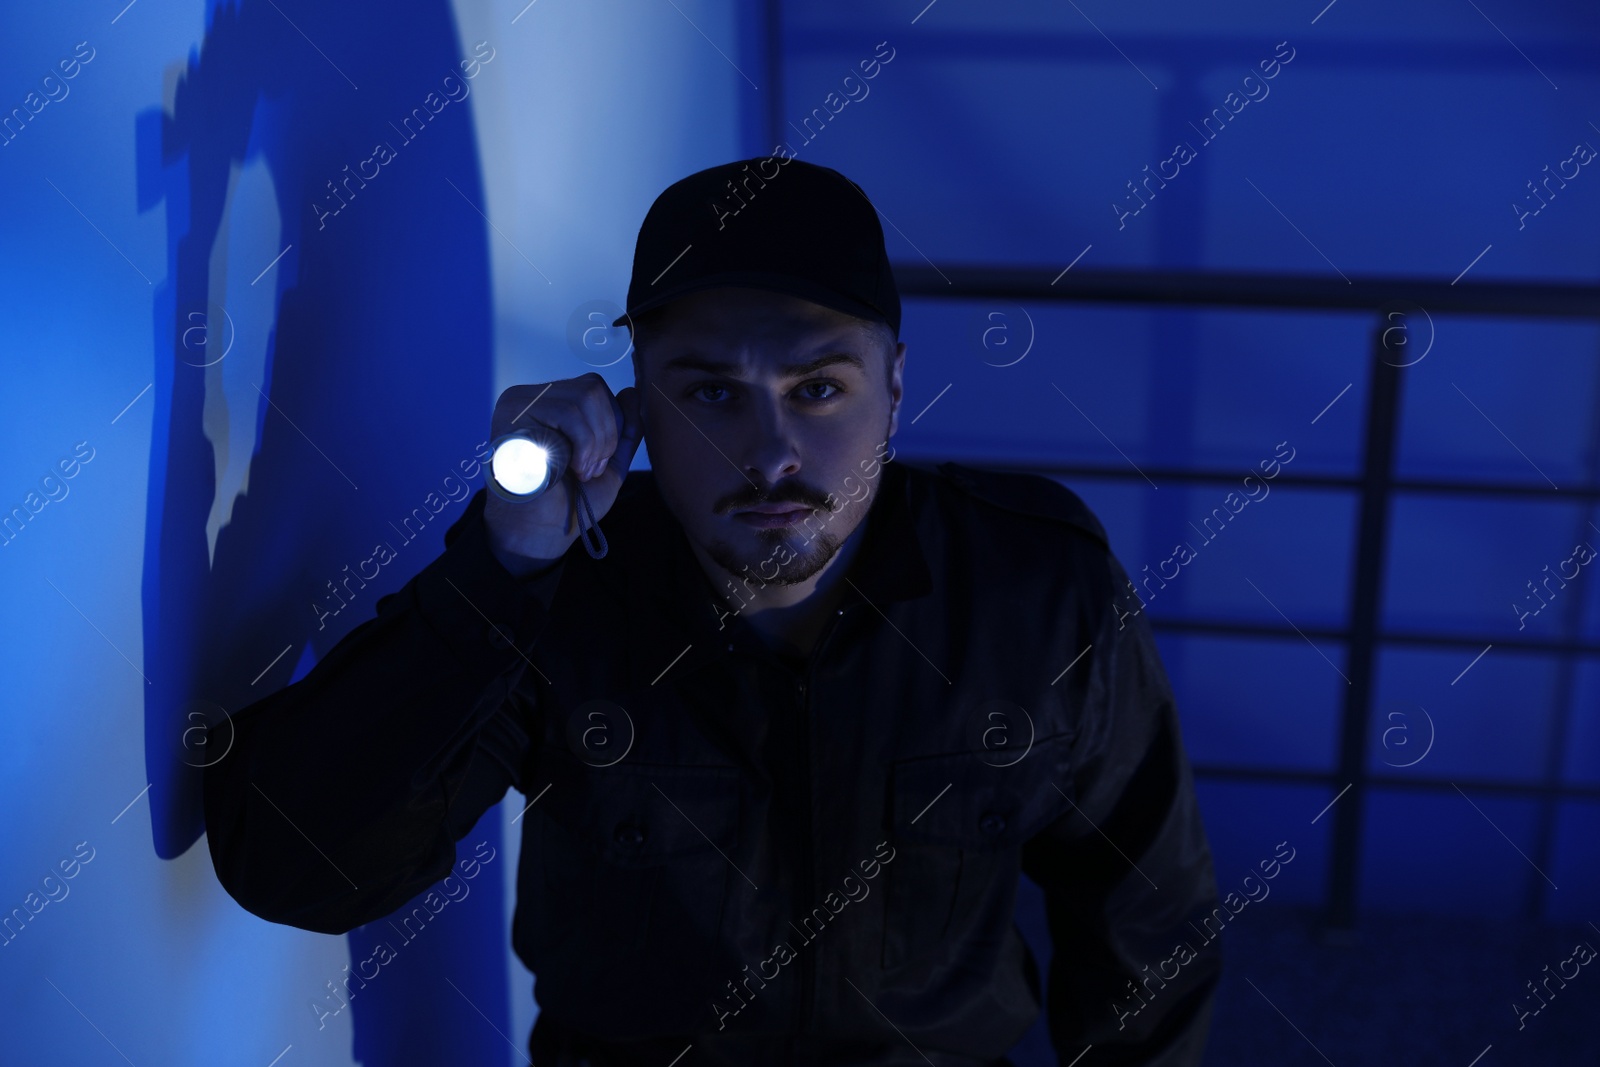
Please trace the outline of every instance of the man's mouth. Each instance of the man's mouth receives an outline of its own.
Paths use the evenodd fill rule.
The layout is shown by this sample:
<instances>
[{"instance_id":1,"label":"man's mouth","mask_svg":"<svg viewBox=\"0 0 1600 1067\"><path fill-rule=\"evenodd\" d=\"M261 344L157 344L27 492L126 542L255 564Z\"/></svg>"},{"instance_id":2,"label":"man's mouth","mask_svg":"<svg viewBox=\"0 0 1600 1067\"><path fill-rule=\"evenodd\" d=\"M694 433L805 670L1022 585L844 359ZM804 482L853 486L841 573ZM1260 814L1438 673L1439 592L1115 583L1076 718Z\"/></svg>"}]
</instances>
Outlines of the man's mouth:
<instances>
[{"instance_id":1,"label":"man's mouth","mask_svg":"<svg viewBox=\"0 0 1600 1067\"><path fill-rule=\"evenodd\" d=\"M732 516L737 520L757 528L778 528L793 525L811 513L813 509L807 505L790 502L788 503L765 504L737 510Z\"/></svg>"}]
</instances>

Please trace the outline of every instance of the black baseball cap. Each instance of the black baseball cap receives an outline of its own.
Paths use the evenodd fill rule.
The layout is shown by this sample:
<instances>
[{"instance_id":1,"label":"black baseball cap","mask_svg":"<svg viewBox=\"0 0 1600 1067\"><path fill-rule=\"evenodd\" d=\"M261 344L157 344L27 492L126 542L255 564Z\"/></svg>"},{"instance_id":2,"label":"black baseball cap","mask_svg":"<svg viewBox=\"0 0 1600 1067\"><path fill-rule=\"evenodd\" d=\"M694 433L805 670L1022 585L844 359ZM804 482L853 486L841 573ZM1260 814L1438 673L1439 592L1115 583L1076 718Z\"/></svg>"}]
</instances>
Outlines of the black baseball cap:
<instances>
[{"instance_id":1,"label":"black baseball cap","mask_svg":"<svg viewBox=\"0 0 1600 1067\"><path fill-rule=\"evenodd\" d=\"M656 198L642 223L637 240L625 313L611 324L620 327L636 315L693 292L721 286L740 286L788 293L863 319L887 323L898 340L901 306L875 208L857 184L835 170L782 155L735 161L699 171L672 184Z\"/></svg>"}]
</instances>

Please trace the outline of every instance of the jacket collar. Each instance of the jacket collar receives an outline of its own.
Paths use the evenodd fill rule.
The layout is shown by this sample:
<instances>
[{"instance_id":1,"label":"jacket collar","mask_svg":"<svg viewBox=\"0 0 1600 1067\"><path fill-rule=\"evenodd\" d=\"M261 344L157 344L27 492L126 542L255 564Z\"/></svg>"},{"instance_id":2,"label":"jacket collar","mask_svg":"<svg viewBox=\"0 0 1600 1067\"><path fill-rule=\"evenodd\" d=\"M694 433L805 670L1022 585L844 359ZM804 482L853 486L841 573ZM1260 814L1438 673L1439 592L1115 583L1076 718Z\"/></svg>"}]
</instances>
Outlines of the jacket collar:
<instances>
[{"instance_id":1,"label":"jacket collar","mask_svg":"<svg viewBox=\"0 0 1600 1067\"><path fill-rule=\"evenodd\" d=\"M619 558L599 561L597 565L626 601L650 600L655 617L640 635L633 671L647 685L671 663L675 674L701 666L741 643L754 648L749 629L737 614L727 614L731 604L701 567L682 527L661 497L652 472L640 471L629 477L639 479L625 516L615 527L611 550ZM926 496L928 472L892 460L880 469L881 484L867 515L861 541L841 592L840 607L865 600L880 609L889 602L919 598L933 590L932 576L917 524L917 501ZM636 627L644 619L631 619L628 625Z\"/></svg>"}]
</instances>

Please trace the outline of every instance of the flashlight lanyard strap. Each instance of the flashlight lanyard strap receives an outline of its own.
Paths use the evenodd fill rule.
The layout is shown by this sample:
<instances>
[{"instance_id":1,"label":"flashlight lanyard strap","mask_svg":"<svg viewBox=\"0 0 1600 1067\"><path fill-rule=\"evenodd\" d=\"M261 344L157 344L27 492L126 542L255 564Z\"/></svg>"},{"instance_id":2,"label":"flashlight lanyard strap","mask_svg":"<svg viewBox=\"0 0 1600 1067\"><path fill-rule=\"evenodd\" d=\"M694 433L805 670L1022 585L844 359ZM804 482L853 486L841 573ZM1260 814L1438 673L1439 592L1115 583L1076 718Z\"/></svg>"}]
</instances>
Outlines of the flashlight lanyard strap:
<instances>
[{"instance_id":1,"label":"flashlight lanyard strap","mask_svg":"<svg viewBox=\"0 0 1600 1067\"><path fill-rule=\"evenodd\" d=\"M608 546L603 531L599 528L591 505L582 485L574 479L578 501L587 517L587 528L580 531L580 537L591 557L597 559L603 558L607 554ZM592 531L598 542L598 549L591 543L588 534Z\"/></svg>"}]
</instances>

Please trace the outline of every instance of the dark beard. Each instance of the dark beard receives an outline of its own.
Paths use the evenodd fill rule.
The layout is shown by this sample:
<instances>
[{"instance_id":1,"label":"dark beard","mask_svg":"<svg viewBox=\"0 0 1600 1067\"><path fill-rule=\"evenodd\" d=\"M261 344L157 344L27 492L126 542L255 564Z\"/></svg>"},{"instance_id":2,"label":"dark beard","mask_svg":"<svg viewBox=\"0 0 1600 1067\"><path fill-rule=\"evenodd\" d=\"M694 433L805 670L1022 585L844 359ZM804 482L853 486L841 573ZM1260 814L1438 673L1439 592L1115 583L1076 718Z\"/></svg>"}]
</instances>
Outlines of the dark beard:
<instances>
[{"instance_id":1,"label":"dark beard","mask_svg":"<svg viewBox=\"0 0 1600 1067\"><path fill-rule=\"evenodd\" d=\"M811 528L803 525L796 530L757 530L757 537L764 548L751 556L741 556L725 541L716 541L707 546L707 553L721 568L736 578L749 578L754 582L787 586L802 583L819 573L837 553L843 542L831 529L825 527L812 537ZM830 519L830 512L825 508L815 511L814 525ZM777 549L783 544L794 557L782 564L783 555Z\"/></svg>"},{"instance_id":2,"label":"dark beard","mask_svg":"<svg viewBox=\"0 0 1600 1067\"><path fill-rule=\"evenodd\" d=\"M715 541L707 546L706 552L718 566L738 580L750 579L757 583L787 586L802 583L819 573L836 555L843 542L832 526L833 512L824 505L817 507L796 531L756 530L762 548L754 558L741 558L727 541ZM780 563L779 546L786 544L793 557L785 564ZM884 442L888 442L892 414L883 431ZM858 506L855 501L843 500L839 509ZM869 510L876 497L875 490L866 501Z\"/></svg>"}]
</instances>

